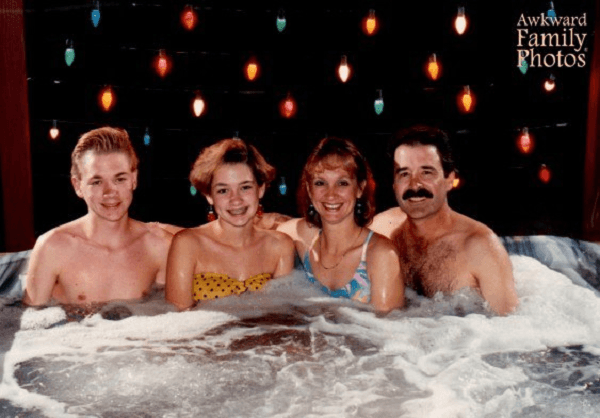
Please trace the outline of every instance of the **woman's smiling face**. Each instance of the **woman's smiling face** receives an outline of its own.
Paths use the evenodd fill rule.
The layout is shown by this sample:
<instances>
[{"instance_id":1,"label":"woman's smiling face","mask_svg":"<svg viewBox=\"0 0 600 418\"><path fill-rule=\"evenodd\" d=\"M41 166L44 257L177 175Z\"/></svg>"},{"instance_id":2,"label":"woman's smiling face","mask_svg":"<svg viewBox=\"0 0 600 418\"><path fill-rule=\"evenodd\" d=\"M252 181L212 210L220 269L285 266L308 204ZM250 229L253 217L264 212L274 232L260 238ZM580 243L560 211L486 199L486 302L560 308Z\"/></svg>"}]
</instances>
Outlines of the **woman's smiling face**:
<instances>
[{"instance_id":1,"label":"woman's smiling face","mask_svg":"<svg viewBox=\"0 0 600 418\"><path fill-rule=\"evenodd\" d=\"M335 159L327 159L317 166L308 185L308 192L315 210L319 213L322 222L334 224L346 219L348 216L353 217L356 201L362 194L362 187L358 184L355 176L345 168L343 164Z\"/></svg>"}]
</instances>

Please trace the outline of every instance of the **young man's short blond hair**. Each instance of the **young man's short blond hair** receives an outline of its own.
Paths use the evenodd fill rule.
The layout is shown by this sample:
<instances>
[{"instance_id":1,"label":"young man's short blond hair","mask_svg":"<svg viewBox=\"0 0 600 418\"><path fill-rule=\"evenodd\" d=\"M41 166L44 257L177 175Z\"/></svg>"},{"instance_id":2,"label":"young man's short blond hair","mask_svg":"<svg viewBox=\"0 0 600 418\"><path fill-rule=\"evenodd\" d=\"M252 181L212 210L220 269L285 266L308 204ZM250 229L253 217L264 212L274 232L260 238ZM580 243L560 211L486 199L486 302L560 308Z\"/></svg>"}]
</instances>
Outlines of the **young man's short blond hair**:
<instances>
[{"instance_id":1,"label":"young man's short blond hair","mask_svg":"<svg viewBox=\"0 0 600 418\"><path fill-rule=\"evenodd\" d=\"M123 129L108 127L97 128L82 135L71 155L71 176L81 180L81 174L79 164L84 154L89 151L92 151L99 154L106 154L114 152L121 152L127 155L131 162L131 171L137 170L139 162L138 158L129 138L128 133Z\"/></svg>"}]
</instances>

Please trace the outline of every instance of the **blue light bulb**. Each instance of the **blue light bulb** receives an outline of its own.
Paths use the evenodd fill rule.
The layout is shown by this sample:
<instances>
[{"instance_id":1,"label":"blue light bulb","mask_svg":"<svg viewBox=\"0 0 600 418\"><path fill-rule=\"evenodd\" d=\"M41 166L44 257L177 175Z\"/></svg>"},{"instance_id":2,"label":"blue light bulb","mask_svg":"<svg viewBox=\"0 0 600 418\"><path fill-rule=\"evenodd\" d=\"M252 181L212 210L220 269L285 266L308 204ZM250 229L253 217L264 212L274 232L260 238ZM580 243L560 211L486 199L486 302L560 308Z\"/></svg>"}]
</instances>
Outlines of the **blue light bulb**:
<instances>
[{"instance_id":1,"label":"blue light bulb","mask_svg":"<svg viewBox=\"0 0 600 418\"><path fill-rule=\"evenodd\" d=\"M99 22L100 18L100 12L99 8L92 9L91 16L94 27L98 27Z\"/></svg>"},{"instance_id":2,"label":"blue light bulb","mask_svg":"<svg viewBox=\"0 0 600 418\"><path fill-rule=\"evenodd\" d=\"M149 128L146 128L146 130L143 138L144 144L144 145L149 146L151 141L151 138L149 132Z\"/></svg>"},{"instance_id":3,"label":"blue light bulb","mask_svg":"<svg viewBox=\"0 0 600 418\"><path fill-rule=\"evenodd\" d=\"M285 182L285 177L282 177L279 186L279 191L282 196L285 196L287 192L287 186Z\"/></svg>"},{"instance_id":4,"label":"blue light bulb","mask_svg":"<svg viewBox=\"0 0 600 418\"><path fill-rule=\"evenodd\" d=\"M547 17L551 19L551 20L556 18L556 11L555 13L553 2L550 2L550 8L547 12Z\"/></svg>"}]
</instances>

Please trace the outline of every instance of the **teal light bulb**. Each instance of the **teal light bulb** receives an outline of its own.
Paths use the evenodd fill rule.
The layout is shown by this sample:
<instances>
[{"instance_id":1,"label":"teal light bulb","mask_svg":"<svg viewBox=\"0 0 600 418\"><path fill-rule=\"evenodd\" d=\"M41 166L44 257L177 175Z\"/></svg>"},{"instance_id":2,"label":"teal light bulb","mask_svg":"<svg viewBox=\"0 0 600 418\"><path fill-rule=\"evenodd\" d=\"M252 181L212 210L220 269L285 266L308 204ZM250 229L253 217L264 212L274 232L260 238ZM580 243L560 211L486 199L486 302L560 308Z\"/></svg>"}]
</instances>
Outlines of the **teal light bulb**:
<instances>
[{"instance_id":1,"label":"teal light bulb","mask_svg":"<svg viewBox=\"0 0 600 418\"><path fill-rule=\"evenodd\" d=\"M70 65L74 62L75 56L75 51L72 47L68 47L65 51L65 61L68 66L72 66Z\"/></svg>"},{"instance_id":2,"label":"teal light bulb","mask_svg":"<svg viewBox=\"0 0 600 418\"><path fill-rule=\"evenodd\" d=\"M286 18L284 17L277 17L276 24L277 28L279 32L283 32L286 26Z\"/></svg>"},{"instance_id":3,"label":"teal light bulb","mask_svg":"<svg viewBox=\"0 0 600 418\"><path fill-rule=\"evenodd\" d=\"M521 66L519 68L522 73L523 74L525 74L527 72L529 65L528 63L524 58L522 62L521 60Z\"/></svg>"},{"instance_id":4,"label":"teal light bulb","mask_svg":"<svg viewBox=\"0 0 600 418\"><path fill-rule=\"evenodd\" d=\"M379 98L375 100L374 104L374 108L377 115L381 115L382 111L383 113L384 106L384 102L382 98Z\"/></svg>"},{"instance_id":5,"label":"teal light bulb","mask_svg":"<svg viewBox=\"0 0 600 418\"><path fill-rule=\"evenodd\" d=\"M190 192L191 196L196 196L197 194L197 190L193 185L191 186L190 187Z\"/></svg>"}]
</instances>

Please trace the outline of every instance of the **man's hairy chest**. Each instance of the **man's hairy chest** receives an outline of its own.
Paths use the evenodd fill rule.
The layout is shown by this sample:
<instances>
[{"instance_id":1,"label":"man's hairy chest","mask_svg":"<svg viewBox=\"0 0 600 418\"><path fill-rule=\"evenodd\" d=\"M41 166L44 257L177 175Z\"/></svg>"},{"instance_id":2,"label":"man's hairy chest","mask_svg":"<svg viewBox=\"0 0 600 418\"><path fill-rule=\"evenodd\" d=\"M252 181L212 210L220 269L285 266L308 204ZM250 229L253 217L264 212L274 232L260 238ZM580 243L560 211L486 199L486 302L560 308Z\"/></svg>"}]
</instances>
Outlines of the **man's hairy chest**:
<instances>
[{"instance_id":1,"label":"man's hairy chest","mask_svg":"<svg viewBox=\"0 0 600 418\"><path fill-rule=\"evenodd\" d=\"M456 244L449 239L443 239L431 244L420 240L408 240L399 245L401 266L405 280L406 285L414 289L420 294L427 296L432 296L439 291L449 293L459 288L463 269L459 264L459 250Z\"/></svg>"}]
</instances>

